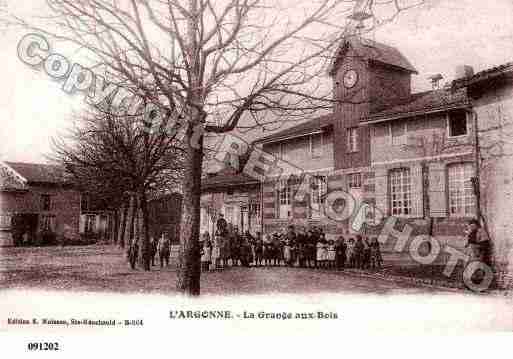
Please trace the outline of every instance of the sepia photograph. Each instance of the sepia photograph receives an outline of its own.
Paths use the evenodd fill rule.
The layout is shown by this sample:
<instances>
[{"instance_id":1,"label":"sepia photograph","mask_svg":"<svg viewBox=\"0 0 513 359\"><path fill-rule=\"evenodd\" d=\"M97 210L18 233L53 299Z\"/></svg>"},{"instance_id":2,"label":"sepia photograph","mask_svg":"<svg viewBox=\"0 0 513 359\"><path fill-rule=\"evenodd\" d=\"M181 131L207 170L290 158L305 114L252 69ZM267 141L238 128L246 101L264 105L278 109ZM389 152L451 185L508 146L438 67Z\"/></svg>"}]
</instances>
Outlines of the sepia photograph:
<instances>
[{"instance_id":1,"label":"sepia photograph","mask_svg":"<svg viewBox=\"0 0 513 359\"><path fill-rule=\"evenodd\" d=\"M513 20L513 3L507 0L489 2L465 0L0 0L1 67L0 130L0 335L34 333L139 333L166 330L203 333L221 323L234 332L247 325L253 333L275 333L307 323L310 329L346 332L513 332ZM17 351L63 351L64 341L40 339L23 342Z\"/></svg>"}]
</instances>

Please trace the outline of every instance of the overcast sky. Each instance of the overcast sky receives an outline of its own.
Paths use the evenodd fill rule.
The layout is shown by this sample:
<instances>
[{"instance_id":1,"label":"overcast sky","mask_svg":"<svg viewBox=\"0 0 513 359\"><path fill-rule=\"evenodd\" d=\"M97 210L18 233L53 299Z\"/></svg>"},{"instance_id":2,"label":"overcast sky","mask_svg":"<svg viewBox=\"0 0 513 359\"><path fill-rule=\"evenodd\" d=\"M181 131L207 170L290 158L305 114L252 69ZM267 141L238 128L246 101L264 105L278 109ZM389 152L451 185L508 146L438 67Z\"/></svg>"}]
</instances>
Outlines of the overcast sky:
<instances>
[{"instance_id":1,"label":"overcast sky","mask_svg":"<svg viewBox=\"0 0 513 359\"><path fill-rule=\"evenodd\" d=\"M513 60L513 2L509 0L496 0L488 2L480 0L436 0L431 6L413 10L403 14L393 23L380 28L374 35L375 40L397 47L412 63L419 70L419 75L414 77L414 92L429 89L430 85L427 77L436 73L442 73L447 81L453 79L455 66L462 64L472 65L477 72ZM50 139L69 124L73 109L78 110L83 106L82 96L70 97L60 89L61 84L51 81L45 73L34 70L22 63L16 56L16 47L19 40L26 32L12 30L0 35L3 46L0 50L0 69L3 81L0 91L0 116L2 127L0 134L0 160L32 162L45 162L44 155L50 151ZM23 1L21 6L29 8L34 12L39 11L31 6L32 1Z\"/></svg>"}]
</instances>

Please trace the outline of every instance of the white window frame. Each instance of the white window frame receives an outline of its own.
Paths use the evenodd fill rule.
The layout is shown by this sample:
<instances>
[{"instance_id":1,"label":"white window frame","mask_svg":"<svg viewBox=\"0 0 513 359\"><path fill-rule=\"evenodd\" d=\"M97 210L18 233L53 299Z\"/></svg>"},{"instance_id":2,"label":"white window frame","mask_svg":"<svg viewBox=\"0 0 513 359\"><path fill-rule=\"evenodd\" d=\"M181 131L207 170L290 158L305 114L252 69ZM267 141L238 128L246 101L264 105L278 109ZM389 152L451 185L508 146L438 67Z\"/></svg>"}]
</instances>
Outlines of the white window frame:
<instances>
[{"instance_id":1,"label":"white window frame","mask_svg":"<svg viewBox=\"0 0 513 359\"><path fill-rule=\"evenodd\" d=\"M84 231L86 234L89 233L96 233L96 215L92 214L86 214L85 216L85 220ZM92 222L91 220L92 218Z\"/></svg>"},{"instance_id":2,"label":"white window frame","mask_svg":"<svg viewBox=\"0 0 513 359\"><path fill-rule=\"evenodd\" d=\"M407 144L408 138L408 121L404 120L400 120L395 122L390 122L388 127L389 135L389 144L393 146L403 146ZM394 123L398 124L399 123L403 125L404 127L404 136L403 134L402 139L401 143L394 143L394 140L392 128Z\"/></svg>"},{"instance_id":3,"label":"white window frame","mask_svg":"<svg viewBox=\"0 0 513 359\"><path fill-rule=\"evenodd\" d=\"M413 217L414 201L413 180L411 168L402 167L400 168L395 168L390 170L388 174L389 184L389 196L390 212L392 216L402 217L406 217L408 218ZM404 179L407 173L408 182L405 186ZM393 177L397 174L400 174L399 178Z\"/></svg>"},{"instance_id":4,"label":"white window frame","mask_svg":"<svg viewBox=\"0 0 513 359\"><path fill-rule=\"evenodd\" d=\"M230 205L229 206L225 206L224 211L224 217L227 222L228 223L232 223L233 225L233 222L235 215L234 216L235 212L234 206Z\"/></svg>"},{"instance_id":5,"label":"white window frame","mask_svg":"<svg viewBox=\"0 0 513 359\"><path fill-rule=\"evenodd\" d=\"M277 182L277 191L276 189L277 197L277 218L282 219L286 219L292 217L292 205L291 207L292 199L292 186L289 182L289 179L282 179Z\"/></svg>"},{"instance_id":6,"label":"white window frame","mask_svg":"<svg viewBox=\"0 0 513 359\"><path fill-rule=\"evenodd\" d=\"M12 226L12 216L10 215L4 214L0 214L0 229L10 229Z\"/></svg>"},{"instance_id":7,"label":"white window frame","mask_svg":"<svg viewBox=\"0 0 513 359\"><path fill-rule=\"evenodd\" d=\"M475 176L475 165L471 162L462 162L447 165L447 179L448 189L447 198L449 217L458 218L473 218L477 213L477 200L471 180L471 178ZM458 167L458 172L456 175L450 172L454 169ZM471 206L472 208L471 212L467 212L466 208ZM468 180L465 179L467 174L466 171L469 167ZM453 206L453 200L457 202Z\"/></svg>"},{"instance_id":8,"label":"white window frame","mask_svg":"<svg viewBox=\"0 0 513 359\"><path fill-rule=\"evenodd\" d=\"M348 185L349 189L361 189L363 185L363 177L361 172L359 173L352 173L348 174Z\"/></svg>"},{"instance_id":9,"label":"white window frame","mask_svg":"<svg viewBox=\"0 0 513 359\"><path fill-rule=\"evenodd\" d=\"M257 218L258 220L258 222L260 222L261 216L261 206L260 202L256 202L258 203L250 203L249 208L249 209L251 213L251 218Z\"/></svg>"},{"instance_id":10,"label":"white window frame","mask_svg":"<svg viewBox=\"0 0 513 359\"><path fill-rule=\"evenodd\" d=\"M347 135L347 152L350 153L355 153L359 152L360 143L359 134L359 127L355 126L357 127L348 127L346 131Z\"/></svg>"},{"instance_id":11,"label":"white window frame","mask_svg":"<svg viewBox=\"0 0 513 359\"><path fill-rule=\"evenodd\" d=\"M446 130L447 138L451 139L466 138L470 133L469 124L469 120L467 111L461 110L459 111L464 111L465 115L465 119L466 131L465 135L451 136L451 123L450 112L447 112L445 118L446 116Z\"/></svg>"},{"instance_id":12,"label":"white window frame","mask_svg":"<svg viewBox=\"0 0 513 359\"><path fill-rule=\"evenodd\" d=\"M316 133L309 136L310 152L312 158L319 158L323 156L324 154L324 141L323 137L324 137L322 133ZM314 136L319 136L320 138L320 143L319 154L317 155L314 154Z\"/></svg>"}]
</instances>

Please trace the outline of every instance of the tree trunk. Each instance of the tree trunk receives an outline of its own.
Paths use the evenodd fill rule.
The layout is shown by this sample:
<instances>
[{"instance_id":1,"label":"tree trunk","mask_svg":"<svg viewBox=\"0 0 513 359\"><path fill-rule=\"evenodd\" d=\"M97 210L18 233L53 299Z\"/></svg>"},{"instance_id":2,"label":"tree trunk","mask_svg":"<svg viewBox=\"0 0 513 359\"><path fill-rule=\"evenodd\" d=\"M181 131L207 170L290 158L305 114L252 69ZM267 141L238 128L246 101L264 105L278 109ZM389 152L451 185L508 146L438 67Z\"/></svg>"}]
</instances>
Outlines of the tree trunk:
<instances>
[{"instance_id":1,"label":"tree trunk","mask_svg":"<svg viewBox=\"0 0 513 359\"><path fill-rule=\"evenodd\" d=\"M199 243L201 180L201 176L203 156L202 152L203 148L203 140L201 137L195 147L188 142L187 151L188 160L184 169L182 214L179 263L177 289L187 295L196 296L200 294L200 248Z\"/></svg>"},{"instance_id":2,"label":"tree trunk","mask_svg":"<svg viewBox=\"0 0 513 359\"><path fill-rule=\"evenodd\" d=\"M113 244L117 244L118 238L118 234L120 219L121 211L120 213L120 208L119 208L114 211L111 224L111 241Z\"/></svg>"},{"instance_id":3,"label":"tree trunk","mask_svg":"<svg viewBox=\"0 0 513 359\"><path fill-rule=\"evenodd\" d=\"M183 179L183 196L180 251L178 274L177 289L187 295L196 296L200 295L200 279L201 271L199 237L200 225L200 212L201 180L203 156L203 134L198 135L195 131L204 121L198 107L204 105L202 76L200 54L201 46L198 41L199 27L199 8L198 0L188 0L188 10L191 15L187 21L187 37L185 54L190 67L188 73L193 90L190 95L190 103L195 105L189 107L189 122L186 134L186 158Z\"/></svg>"},{"instance_id":4,"label":"tree trunk","mask_svg":"<svg viewBox=\"0 0 513 359\"><path fill-rule=\"evenodd\" d=\"M150 246L148 225L149 221L147 201L144 189L138 196L139 200L140 214L138 217L139 238L143 239L140 247L141 249L141 265L145 271L151 271L151 250Z\"/></svg>"},{"instance_id":5,"label":"tree trunk","mask_svg":"<svg viewBox=\"0 0 513 359\"><path fill-rule=\"evenodd\" d=\"M128 205L125 201L122 205L122 211L120 211L120 215L121 217L119 223L120 226L118 234L118 241L121 248L125 248L125 236L127 219L128 211Z\"/></svg>"},{"instance_id":6,"label":"tree trunk","mask_svg":"<svg viewBox=\"0 0 513 359\"><path fill-rule=\"evenodd\" d=\"M126 231L127 239L127 244L130 248L131 247L135 240L135 221L137 214L137 205L135 195L131 195L130 197L130 201L128 213L128 231Z\"/></svg>"}]
</instances>

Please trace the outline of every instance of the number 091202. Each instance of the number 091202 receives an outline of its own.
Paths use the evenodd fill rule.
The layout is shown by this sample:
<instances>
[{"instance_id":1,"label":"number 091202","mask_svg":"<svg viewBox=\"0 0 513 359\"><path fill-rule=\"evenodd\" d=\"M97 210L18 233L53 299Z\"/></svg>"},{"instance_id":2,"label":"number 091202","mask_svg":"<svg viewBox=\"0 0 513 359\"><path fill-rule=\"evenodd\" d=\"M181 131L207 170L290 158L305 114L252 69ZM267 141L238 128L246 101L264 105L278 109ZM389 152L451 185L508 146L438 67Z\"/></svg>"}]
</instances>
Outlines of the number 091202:
<instances>
[{"instance_id":1,"label":"number 091202","mask_svg":"<svg viewBox=\"0 0 513 359\"><path fill-rule=\"evenodd\" d=\"M29 351L58 351L59 349L59 343L55 342L30 342L32 343L28 343L27 347Z\"/></svg>"}]
</instances>

